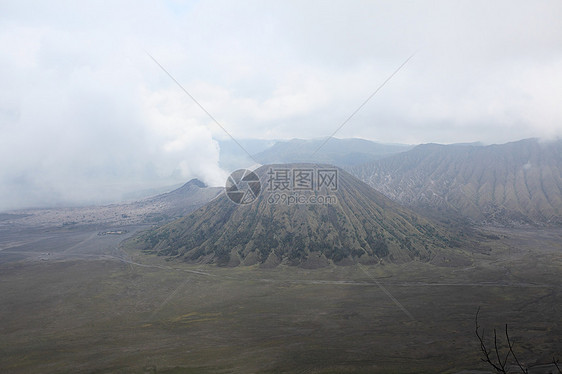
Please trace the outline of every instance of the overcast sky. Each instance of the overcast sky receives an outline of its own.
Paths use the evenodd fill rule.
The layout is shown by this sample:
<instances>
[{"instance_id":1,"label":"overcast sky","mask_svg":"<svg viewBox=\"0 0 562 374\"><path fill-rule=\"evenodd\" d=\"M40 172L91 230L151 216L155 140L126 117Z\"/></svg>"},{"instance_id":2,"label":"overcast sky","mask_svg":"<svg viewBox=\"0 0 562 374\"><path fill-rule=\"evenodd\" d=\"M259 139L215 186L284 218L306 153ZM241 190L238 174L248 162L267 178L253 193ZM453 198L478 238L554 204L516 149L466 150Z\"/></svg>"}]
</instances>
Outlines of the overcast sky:
<instances>
[{"instance_id":1,"label":"overcast sky","mask_svg":"<svg viewBox=\"0 0 562 374\"><path fill-rule=\"evenodd\" d=\"M227 172L218 168L218 139L225 139L225 133L146 55L150 53L236 138L287 139L329 136L408 56L417 53L359 113L336 135L341 138L360 137L381 142L411 143L438 142L442 143L469 142L499 143L531 137L553 138L562 135L562 1L207 1L1 1L0 6L0 209L65 202L88 202L117 199L123 191L198 177L215 186L223 183Z\"/></svg>"}]
</instances>

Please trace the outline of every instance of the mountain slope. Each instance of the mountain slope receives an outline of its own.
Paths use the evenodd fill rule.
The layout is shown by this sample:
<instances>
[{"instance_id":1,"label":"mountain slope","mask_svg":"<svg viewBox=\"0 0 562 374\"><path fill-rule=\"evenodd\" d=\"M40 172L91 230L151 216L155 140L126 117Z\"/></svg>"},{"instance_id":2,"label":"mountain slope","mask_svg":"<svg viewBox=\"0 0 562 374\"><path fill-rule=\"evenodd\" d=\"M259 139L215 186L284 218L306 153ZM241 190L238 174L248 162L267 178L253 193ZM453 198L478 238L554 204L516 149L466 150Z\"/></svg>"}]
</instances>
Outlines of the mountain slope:
<instances>
[{"instance_id":1,"label":"mountain slope","mask_svg":"<svg viewBox=\"0 0 562 374\"><path fill-rule=\"evenodd\" d=\"M441 228L435 226L420 216L398 205L343 170L339 169L337 190L330 195L337 198L337 202L330 204L274 204L271 199L274 194L264 190L253 203L246 205L236 205L224 194L202 208L185 217L143 234L135 239L134 245L138 248L161 255L171 256L190 262L214 262L222 265L253 264L260 263L266 266L274 266L280 263L308 266L321 266L330 262L347 264L351 261L372 262L385 258L391 261L401 262L415 259L430 260L438 254L440 248L453 244L454 240ZM263 166L256 171L263 185L270 166ZM281 165L287 168L303 167L316 168L317 164ZM300 192L307 196L317 195L313 192ZM327 190L318 193L328 194Z\"/></svg>"},{"instance_id":2,"label":"mountain slope","mask_svg":"<svg viewBox=\"0 0 562 374\"><path fill-rule=\"evenodd\" d=\"M540 142L534 138L500 145L481 146L469 145L446 145L428 144L419 146L410 151L368 164L349 168L350 172L390 198L411 207L437 209L461 215L479 223L537 223L562 224L562 141Z\"/></svg>"}]
</instances>

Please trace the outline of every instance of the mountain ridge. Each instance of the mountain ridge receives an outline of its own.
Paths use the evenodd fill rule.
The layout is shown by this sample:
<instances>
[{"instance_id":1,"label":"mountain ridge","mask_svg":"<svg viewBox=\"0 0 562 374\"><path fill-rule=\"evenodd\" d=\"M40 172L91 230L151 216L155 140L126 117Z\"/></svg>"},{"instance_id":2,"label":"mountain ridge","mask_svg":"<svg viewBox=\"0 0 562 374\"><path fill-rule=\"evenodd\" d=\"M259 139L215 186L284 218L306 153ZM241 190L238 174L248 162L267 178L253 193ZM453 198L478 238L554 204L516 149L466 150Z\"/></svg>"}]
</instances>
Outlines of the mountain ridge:
<instances>
[{"instance_id":1,"label":"mountain ridge","mask_svg":"<svg viewBox=\"0 0 562 374\"><path fill-rule=\"evenodd\" d=\"M409 151L367 164L348 168L347 170L390 198L412 208L442 210L465 217L478 224L562 224L562 140L542 142L537 139L525 139L520 141L486 146L468 145L448 145L428 144L420 145Z\"/></svg>"},{"instance_id":2,"label":"mountain ridge","mask_svg":"<svg viewBox=\"0 0 562 374\"><path fill-rule=\"evenodd\" d=\"M389 144L379 143L364 139L358 138L350 138L342 139L336 138L300 139L296 138L285 141L278 141L272 146L254 155L254 158L263 164L306 162L330 164L340 167L361 164L411 149L414 146L401 144Z\"/></svg>"}]
</instances>

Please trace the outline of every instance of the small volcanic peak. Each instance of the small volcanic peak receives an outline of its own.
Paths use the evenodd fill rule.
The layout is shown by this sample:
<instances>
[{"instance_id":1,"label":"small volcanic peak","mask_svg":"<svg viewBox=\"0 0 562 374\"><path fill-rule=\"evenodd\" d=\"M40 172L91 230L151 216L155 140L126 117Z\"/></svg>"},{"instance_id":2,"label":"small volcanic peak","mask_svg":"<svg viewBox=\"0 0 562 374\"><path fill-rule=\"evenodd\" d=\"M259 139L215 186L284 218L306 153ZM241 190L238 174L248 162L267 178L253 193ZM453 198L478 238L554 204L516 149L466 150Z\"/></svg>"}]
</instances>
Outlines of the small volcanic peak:
<instances>
[{"instance_id":1,"label":"small volcanic peak","mask_svg":"<svg viewBox=\"0 0 562 374\"><path fill-rule=\"evenodd\" d=\"M192 190L204 188L208 187L205 183L200 180L196 178L192 179L179 188L179 190Z\"/></svg>"},{"instance_id":2,"label":"small volcanic peak","mask_svg":"<svg viewBox=\"0 0 562 374\"><path fill-rule=\"evenodd\" d=\"M208 188L206 184L200 180L196 178L194 178L184 184L180 187L168 193L163 195L164 196L168 195L169 196L177 196L192 195L193 193L197 193L201 190Z\"/></svg>"}]
</instances>

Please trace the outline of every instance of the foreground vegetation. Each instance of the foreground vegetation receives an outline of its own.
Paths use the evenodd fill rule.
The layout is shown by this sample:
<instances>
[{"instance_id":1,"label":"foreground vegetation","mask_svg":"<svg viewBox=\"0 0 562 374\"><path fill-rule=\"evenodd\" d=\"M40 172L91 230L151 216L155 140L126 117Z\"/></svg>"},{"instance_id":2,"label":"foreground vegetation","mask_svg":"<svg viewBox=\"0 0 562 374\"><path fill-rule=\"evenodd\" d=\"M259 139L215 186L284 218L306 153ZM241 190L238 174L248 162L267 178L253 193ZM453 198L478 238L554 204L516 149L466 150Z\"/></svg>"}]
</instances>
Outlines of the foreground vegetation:
<instances>
[{"instance_id":1,"label":"foreground vegetation","mask_svg":"<svg viewBox=\"0 0 562 374\"><path fill-rule=\"evenodd\" d=\"M479 344L474 335L474 314L481 305L479 325L486 329L508 323L518 357L528 365L551 362L553 355L560 356L562 328L559 318L562 301L560 278L562 272L561 235L558 231L532 232L495 232L499 239L486 243L489 249L470 254L473 264L461 267L447 267L418 262L404 264L333 266L313 270L284 266L268 270L255 266L228 268L189 265L135 252L88 258L6 262L0 264L0 333L1 371L11 373L120 373L138 372L179 373L271 373L294 372L328 373L417 372L457 372L463 369L488 369L480 360ZM116 240L96 236L92 240Z\"/></svg>"}]
</instances>

